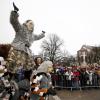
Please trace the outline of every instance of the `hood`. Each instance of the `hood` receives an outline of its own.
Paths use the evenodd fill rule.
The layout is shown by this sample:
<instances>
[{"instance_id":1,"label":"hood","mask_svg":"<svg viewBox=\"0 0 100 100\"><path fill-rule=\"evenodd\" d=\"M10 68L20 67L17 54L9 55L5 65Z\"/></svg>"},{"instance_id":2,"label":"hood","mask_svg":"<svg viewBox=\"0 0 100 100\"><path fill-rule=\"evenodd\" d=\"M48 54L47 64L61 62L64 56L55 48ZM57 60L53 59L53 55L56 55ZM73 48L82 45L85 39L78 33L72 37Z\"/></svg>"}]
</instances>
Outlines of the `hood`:
<instances>
[{"instance_id":1,"label":"hood","mask_svg":"<svg viewBox=\"0 0 100 100\"><path fill-rule=\"evenodd\" d=\"M50 67L53 68L53 63L50 61L44 61L38 68L36 72L37 73L42 73L40 72L48 73L48 70Z\"/></svg>"}]
</instances>

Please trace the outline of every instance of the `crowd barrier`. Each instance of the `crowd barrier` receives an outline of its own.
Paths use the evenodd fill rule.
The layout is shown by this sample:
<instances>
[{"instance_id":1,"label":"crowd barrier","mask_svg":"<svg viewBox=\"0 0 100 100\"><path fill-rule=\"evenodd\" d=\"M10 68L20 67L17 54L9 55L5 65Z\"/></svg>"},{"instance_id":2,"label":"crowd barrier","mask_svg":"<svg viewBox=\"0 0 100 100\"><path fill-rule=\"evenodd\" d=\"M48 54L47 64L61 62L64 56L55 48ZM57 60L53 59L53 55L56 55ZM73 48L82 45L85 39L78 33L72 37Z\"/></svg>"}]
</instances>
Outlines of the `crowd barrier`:
<instances>
[{"instance_id":1,"label":"crowd barrier","mask_svg":"<svg viewBox=\"0 0 100 100\"><path fill-rule=\"evenodd\" d=\"M100 77L94 76L96 77L91 78L93 79L91 80L85 78L81 78L81 76L77 77L71 78L71 80L68 80L68 77L65 75L61 75L53 74L51 75L52 79L52 82L54 87L57 88L64 88L72 90L71 91L75 89L77 89L81 90L85 88L99 88L100 86Z\"/></svg>"}]
</instances>

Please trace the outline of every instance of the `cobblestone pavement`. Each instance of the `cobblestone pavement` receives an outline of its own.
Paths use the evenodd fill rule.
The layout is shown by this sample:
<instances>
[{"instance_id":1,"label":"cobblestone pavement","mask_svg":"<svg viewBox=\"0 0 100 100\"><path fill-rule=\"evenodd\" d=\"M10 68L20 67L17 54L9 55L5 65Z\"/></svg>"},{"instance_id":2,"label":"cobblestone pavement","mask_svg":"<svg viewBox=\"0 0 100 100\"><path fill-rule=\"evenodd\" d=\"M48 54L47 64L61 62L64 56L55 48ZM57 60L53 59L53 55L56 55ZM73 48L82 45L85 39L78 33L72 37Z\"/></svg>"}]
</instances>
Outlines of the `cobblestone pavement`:
<instances>
[{"instance_id":1,"label":"cobblestone pavement","mask_svg":"<svg viewBox=\"0 0 100 100\"><path fill-rule=\"evenodd\" d=\"M61 89L63 90L57 90L57 94L61 99L62 100L100 100L100 89L96 89L84 90L80 91L80 90L69 91L65 89ZM53 100L54 99L50 96L49 100Z\"/></svg>"}]
</instances>

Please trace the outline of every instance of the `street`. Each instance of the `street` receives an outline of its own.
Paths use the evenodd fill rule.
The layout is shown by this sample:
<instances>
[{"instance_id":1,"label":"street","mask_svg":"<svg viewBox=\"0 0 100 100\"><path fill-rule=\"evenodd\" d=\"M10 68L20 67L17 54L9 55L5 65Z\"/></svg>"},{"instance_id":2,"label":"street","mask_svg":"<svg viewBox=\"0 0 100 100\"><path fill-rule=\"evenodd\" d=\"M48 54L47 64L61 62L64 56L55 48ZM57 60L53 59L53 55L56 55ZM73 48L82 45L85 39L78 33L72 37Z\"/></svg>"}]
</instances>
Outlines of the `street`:
<instances>
[{"instance_id":1,"label":"street","mask_svg":"<svg viewBox=\"0 0 100 100\"><path fill-rule=\"evenodd\" d=\"M62 100L100 100L100 89L94 89L84 90L80 91L80 90L69 91L65 89L61 89L63 90L57 90L57 94L61 99ZM51 96L50 95L50 100L53 100Z\"/></svg>"}]
</instances>

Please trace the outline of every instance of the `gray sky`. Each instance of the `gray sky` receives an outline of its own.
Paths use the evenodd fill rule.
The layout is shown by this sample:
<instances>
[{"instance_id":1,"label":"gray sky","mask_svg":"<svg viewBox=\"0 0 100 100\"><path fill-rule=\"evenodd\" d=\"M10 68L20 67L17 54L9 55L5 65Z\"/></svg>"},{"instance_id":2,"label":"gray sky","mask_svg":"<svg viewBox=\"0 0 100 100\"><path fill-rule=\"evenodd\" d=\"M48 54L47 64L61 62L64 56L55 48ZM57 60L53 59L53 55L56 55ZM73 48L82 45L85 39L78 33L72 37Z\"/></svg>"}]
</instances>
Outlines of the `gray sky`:
<instances>
[{"instance_id":1,"label":"gray sky","mask_svg":"<svg viewBox=\"0 0 100 100\"><path fill-rule=\"evenodd\" d=\"M22 24L26 19L31 19L33 20L35 25L35 29L34 33L37 34L41 33L42 30L47 31L46 36L44 39L46 39L48 34L53 33L57 34L64 42L64 49L68 50L71 54L76 54L76 51L80 49L83 44L90 45L99 45L100 43L100 0L4 0L0 0L0 43L11 43L15 35L15 33L12 27L9 22L9 18L10 12L13 8L12 3L14 1L15 3L19 8L20 9L19 14L19 19ZM37 54L40 50L40 45L43 40L43 39L35 42L34 42L31 48L34 53Z\"/></svg>"}]
</instances>

